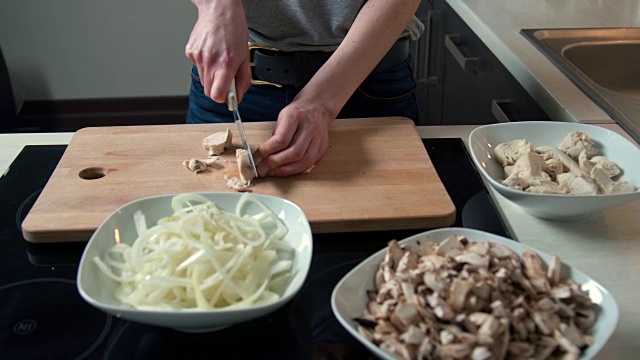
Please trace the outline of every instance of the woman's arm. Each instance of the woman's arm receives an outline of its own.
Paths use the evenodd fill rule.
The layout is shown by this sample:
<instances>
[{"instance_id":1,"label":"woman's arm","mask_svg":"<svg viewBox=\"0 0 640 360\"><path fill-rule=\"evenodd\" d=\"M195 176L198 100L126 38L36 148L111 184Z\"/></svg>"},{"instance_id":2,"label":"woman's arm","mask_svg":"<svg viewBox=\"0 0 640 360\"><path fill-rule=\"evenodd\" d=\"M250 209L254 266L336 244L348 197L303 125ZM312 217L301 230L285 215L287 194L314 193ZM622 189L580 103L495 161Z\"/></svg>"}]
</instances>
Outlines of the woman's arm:
<instances>
[{"instance_id":1,"label":"woman's arm","mask_svg":"<svg viewBox=\"0 0 640 360\"><path fill-rule=\"evenodd\" d=\"M395 42L415 14L421 0L368 0L359 13L345 38L334 53L296 97L292 103L281 111L272 137L260 146L256 152L259 175L287 176L308 170L324 155L329 145L328 128L352 94L375 67Z\"/></svg>"},{"instance_id":2,"label":"woman's arm","mask_svg":"<svg viewBox=\"0 0 640 360\"><path fill-rule=\"evenodd\" d=\"M317 73L300 93L299 97L320 100L325 103L330 113L335 117L365 78L366 78L396 41L416 12L421 0L369 0L365 4L345 38L333 55Z\"/></svg>"},{"instance_id":3,"label":"woman's arm","mask_svg":"<svg viewBox=\"0 0 640 360\"><path fill-rule=\"evenodd\" d=\"M241 0L191 0L198 8L198 18L195 24L185 49L186 56L196 65L205 94L217 102L221 103L226 101L232 79L235 77L240 102L242 96L248 89L251 84L251 77L249 68L248 31L244 9Z\"/></svg>"}]
</instances>

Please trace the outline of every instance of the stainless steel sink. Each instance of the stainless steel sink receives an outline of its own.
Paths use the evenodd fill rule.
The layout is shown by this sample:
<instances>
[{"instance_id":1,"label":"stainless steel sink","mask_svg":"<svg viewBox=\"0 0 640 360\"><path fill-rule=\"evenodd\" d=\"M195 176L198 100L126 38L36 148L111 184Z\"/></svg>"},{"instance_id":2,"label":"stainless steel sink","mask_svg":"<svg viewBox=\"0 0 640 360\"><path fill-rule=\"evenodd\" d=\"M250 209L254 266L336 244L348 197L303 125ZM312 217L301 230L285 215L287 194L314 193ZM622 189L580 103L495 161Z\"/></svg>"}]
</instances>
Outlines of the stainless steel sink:
<instances>
[{"instance_id":1,"label":"stainless steel sink","mask_svg":"<svg viewBox=\"0 0 640 360\"><path fill-rule=\"evenodd\" d=\"M640 142L640 28L576 28L572 29L525 29L520 32L552 61L556 66L638 141Z\"/></svg>"}]
</instances>

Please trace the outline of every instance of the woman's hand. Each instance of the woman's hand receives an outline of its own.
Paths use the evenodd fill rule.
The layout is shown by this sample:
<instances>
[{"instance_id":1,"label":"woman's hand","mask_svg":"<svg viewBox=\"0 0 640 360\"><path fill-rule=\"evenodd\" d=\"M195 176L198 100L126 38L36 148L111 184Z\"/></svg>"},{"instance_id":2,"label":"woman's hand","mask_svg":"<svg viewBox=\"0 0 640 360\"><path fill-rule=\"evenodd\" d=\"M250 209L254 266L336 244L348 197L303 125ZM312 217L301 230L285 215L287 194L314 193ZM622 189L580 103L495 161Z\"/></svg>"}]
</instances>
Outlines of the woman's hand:
<instances>
[{"instance_id":1,"label":"woman's hand","mask_svg":"<svg viewBox=\"0 0 640 360\"><path fill-rule=\"evenodd\" d=\"M194 26L185 49L185 54L196 66L206 95L215 101L221 103L226 101L232 79L236 77L236 83L239 102L251 84L251 76L249 68L248 31L243 5L241 1L235 0L193 0L198 9L198 18Z\"/></svg>"},{"instance_id":2,"label":"woman's hand","mask_svg":"<svg viewBox=\"0 0 640 360\"><path fill-rule=\"evenodd\" d=\"M255 153L256 166L260 177L269 176L289 176L309 170L320 160L327 150L329 143L328 129L334 119L333 115L323 106L318 103L310 103L295 98L294 101L284 108L279 114L272 137L259 146Z\"/></svg>"},{"instance_id":3,"label":"woman's hand","mask_svg":"<svg viewBox=\"0 0 640 360\"><path fill-rule=\"evenodd\" d=\"M256 151L255 159L259 176L286 176L306 171L315 165L326 152L329 142L328 128L353 93L398 38L414 14L420 3L419 0L402 1L368 0L361 10L345 38L329 59L297 95L293 102L283 109L279 115L273 136L260 146Z\"/></svg>"}]
</instances>

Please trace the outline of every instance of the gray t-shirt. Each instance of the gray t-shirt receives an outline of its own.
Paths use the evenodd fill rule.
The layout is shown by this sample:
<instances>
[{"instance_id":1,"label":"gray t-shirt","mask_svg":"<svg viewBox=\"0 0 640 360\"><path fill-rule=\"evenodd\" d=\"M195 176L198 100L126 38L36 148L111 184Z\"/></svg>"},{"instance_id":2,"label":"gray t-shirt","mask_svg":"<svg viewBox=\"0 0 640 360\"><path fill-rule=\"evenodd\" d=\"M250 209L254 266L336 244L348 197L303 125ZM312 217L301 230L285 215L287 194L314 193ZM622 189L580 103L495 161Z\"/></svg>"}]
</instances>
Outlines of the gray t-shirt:
<instances>
[{"instance_id":1,"label":"gray t-shirt","mask_svg":"<svg viewBox=\"0 0 640 360\"><path fill-rule=\"evenodd\" d=\"M274 47L284 51L334 51L346 35L361 8L367 0L243 0L249 29L249 36L251 41L264 45ZM418 38L424 30L424 25L414 16L402 35L414 40Z\"/></svg>"}]
</instances>

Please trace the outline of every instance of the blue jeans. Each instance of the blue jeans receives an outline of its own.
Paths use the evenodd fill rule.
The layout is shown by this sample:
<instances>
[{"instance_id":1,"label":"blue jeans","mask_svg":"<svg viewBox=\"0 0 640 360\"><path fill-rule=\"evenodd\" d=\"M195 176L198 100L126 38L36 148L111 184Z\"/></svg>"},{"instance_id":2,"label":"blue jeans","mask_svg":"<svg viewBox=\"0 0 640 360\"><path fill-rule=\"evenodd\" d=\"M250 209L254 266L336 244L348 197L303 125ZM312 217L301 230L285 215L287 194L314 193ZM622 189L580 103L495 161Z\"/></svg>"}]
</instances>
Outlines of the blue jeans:
<instances>
[{"instance_id":1,"label":"blue jeans","mask_svg":"<svg viewBox=\"0 0 640 360\"><path fill-rule=\"evenodd\" d=\"M417 99L415 89L416 85L411 64L411 55L406 61L388 70L373 72L368 76L350 98L336 118L355 118L401 116L410 118L418 125L418 114ZM269 85L252 85L245 95L239 107L243 121L276 121L281 109L288 105L302 88L290 86L279 88ZM217 103L205 95L198 75L197 68L193 66L187 118L187 123L233 122L233 118L226 103Z\"/></svg>"}]
</instances>

